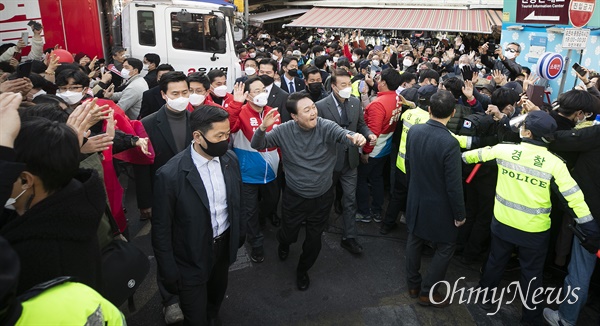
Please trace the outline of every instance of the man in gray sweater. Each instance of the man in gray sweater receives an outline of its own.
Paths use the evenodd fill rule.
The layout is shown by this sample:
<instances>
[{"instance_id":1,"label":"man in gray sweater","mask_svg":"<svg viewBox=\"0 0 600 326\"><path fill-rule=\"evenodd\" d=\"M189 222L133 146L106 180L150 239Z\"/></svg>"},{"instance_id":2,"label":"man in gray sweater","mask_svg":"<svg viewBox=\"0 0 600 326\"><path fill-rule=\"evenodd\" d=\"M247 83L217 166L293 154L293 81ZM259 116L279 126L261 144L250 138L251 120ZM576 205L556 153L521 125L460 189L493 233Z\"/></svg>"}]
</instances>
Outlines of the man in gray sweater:
<instances>
[{"instance_id":1,"label":"man in gray sweater","mask_svg":"<svg viewBox=\"0 0 600 326\"><path fill-rule=\"evenodd\" d=\"M333 202L332 176L337 157L335 144L340 143L350 146L362 147L366 142L365 136L344 129L332 121L318 117L316 106L306 93L294 93L289 96L285 106L293 119L268 132L264 131L280 118L276 110L270 111L263 119L262 123L255 132L251 142L252 148L259 150L278 146L281 150L283 164L286 174L286 186L283 191L282 205L283 223L277 235L279 243L278 254L280 259L284 260L288 257L290 244L296 242L302 222L306 221L306 235L297 269L297 285L299 290L306 290L311 282L307 273L318 257L321 247L321 239Z\"/></svg>"}]
</instances>

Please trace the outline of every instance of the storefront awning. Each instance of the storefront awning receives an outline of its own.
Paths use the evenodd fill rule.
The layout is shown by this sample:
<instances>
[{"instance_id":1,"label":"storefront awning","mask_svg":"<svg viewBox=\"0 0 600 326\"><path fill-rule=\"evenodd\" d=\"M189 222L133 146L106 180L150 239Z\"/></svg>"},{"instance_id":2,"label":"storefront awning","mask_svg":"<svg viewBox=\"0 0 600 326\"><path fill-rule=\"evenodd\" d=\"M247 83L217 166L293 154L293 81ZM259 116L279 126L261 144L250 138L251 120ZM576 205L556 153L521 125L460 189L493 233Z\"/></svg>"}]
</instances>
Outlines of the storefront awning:
<instances>
[{"instance_id":1,"label":"storefront awning","mask_svg":"<svg viewBox=\"0 0 600 326\"><path fill-rule=\"evenodd\" d=\"M263 23L272 20L293 16L304 14L309 10L307 9L280 9L254 14L249 14L249 20Z\"/></svg>"},{"instance_id":2,"label":"storefront awning","mask_svg":"<svg viewBox=\"0 0 600 326\"><path fill-rule=\"evenodd\" d=\"M502 20L503 12L500 10L487 10L488 18L490 22L491 26L502 26Z\"/></svg>"},{"instance_id":3,"label":"storefront awning","mask_svg":"<svg viewBox=\"0 0 600 326\"><path fill-rule=\"evenodd\" d=\"M421 9L398 9L364 8L335 8L315 7L291 23L286 26L293 27L334 28L363 29L400 30L431 31L460 32L473 33L492 33L491 24L486 10L451 10L433 9L429 10Z\"/></svg>"}]
</instances>

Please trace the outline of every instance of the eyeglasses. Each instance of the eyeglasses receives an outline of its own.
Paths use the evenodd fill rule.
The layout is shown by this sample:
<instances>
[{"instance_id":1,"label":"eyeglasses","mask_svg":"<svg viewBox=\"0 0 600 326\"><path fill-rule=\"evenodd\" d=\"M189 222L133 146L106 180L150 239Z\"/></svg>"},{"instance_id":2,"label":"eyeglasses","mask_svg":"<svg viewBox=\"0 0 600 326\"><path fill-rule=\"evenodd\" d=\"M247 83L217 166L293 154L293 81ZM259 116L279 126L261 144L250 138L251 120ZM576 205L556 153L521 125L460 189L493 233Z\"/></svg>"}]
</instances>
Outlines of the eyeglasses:
<instances>
[{"instance_id":1,"label":"eyeglasses","mask_svg":"<svg viewBox=\"0 0 600 326\"><path fill-rule=\"evenodd\" d=\"M518 52L518 50L511 48L507 48L504 50L509 52L516 53Z\"/></svg>"},{"instance_id":2,"label":"eyeglasses","mask_svg":"<svg viewBox=\"0 0 600 326\"><path fill-rule=\"evenodd\" d=\"M74 92L81 91L83 88L83 86L68 86L70 87L64 86L60 86L62 87L58 87L59 92L63 92L70 91Z\"/></svg>"}]
</instances>

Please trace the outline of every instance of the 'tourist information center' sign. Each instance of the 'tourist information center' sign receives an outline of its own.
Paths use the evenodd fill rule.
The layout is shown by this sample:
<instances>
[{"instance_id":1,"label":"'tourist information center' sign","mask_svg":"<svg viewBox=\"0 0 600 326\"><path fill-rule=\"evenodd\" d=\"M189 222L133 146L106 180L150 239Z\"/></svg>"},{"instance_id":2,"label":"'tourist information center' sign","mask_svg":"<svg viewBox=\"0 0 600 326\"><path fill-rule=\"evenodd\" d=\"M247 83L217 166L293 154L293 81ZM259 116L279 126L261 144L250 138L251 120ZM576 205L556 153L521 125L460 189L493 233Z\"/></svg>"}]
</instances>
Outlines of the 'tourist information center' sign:
<instances>
[{"instance_id":1,"label":"'tourist information center' sign","mask_svg":"<svg viewBox=\"0 0 600 326\"><path fill-rule=\"evenodd\" d=\"M571 0L518 0L517 5L516 23L535 24L552 24L569 25L569 20L568 9Z\"/></svg>"}]
</instances>

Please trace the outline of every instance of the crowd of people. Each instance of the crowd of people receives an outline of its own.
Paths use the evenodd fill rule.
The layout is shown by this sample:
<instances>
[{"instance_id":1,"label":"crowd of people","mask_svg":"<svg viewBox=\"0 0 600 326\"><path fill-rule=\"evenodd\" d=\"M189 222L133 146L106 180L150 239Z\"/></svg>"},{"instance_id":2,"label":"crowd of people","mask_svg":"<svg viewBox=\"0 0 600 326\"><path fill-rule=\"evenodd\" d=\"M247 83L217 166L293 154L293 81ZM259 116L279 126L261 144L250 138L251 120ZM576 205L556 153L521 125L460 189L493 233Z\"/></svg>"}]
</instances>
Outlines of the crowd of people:
<instances>
[{"instance_id":1,"label":"crowd of people","mask_svg":"<svg viewBox=\"0 0 600 326\"><path fill-rule=\"evenodd\" d=\"M498 288L503 272L516 256L521 269L521 285L541 288L545 265L569 266L564 287L581 287L577 300L563 302L558 310L543 309L528 292L521 322L530 324L575 325L586 300L600 245L599 204L600 106L600 74L587 69L578 76L582 85L558 95L555 103L533 102L526 91L541 84L538 78L515 61L522 50L517 42L501 47L498 40L480 35L458 35L452 39L420 38L416 35L382 41L362 36L360 31L339 35L256 32L235 47L244 75L228 86L226 73L218 69L185 75L150 52L142 58L127 57L123 47L114 47L108 60L54 48L44 49L40 30L35 30L29 55L21 55L25 43L0 45L0 133L1 201L6 202L0 220L1 271L0 322L16 323L49 322L47 315L71 317L62 321L76 323L91 317L119 325L125 318L106 297L106 280L102 278L102 251L115 238L129 238L123 197L129 182L134 183L140 220L152 223L152 243L157 263L157 281L167 324L183 321L187 325L219 324L219 309L227 290L229 266L236 260L238 250L247 242L253 264L265 261L265 250L277 250L279 260L286 260L303 227L306 234L296 269L296 287L303 292L310 287L309 271L318 259L331 210L343 217L343 232L339 245L353 255L367 255L358 238L357 223L380 223L379 232L386 235L405 223L408 229L405 264L407 293L423 306L444 307L450 304L434 285L443 279L453 256L463 265L481 265L480 289ZM49 305L53 295L78 297L78 315ZM278 248L265 248L263 231L267 221L277 228ZM434 256L424 276L420 275L421 255L428 251ZM480 307L489 311L492 300L482 300ZM389 202L385 203L387 180L390 184ZM572 227L586 238L573 237Z\"/></svg>"}]
</instances>

